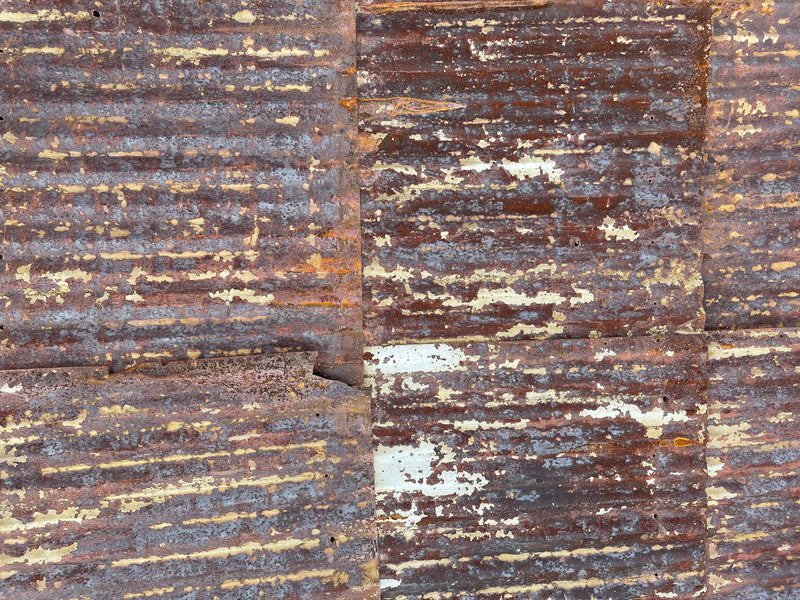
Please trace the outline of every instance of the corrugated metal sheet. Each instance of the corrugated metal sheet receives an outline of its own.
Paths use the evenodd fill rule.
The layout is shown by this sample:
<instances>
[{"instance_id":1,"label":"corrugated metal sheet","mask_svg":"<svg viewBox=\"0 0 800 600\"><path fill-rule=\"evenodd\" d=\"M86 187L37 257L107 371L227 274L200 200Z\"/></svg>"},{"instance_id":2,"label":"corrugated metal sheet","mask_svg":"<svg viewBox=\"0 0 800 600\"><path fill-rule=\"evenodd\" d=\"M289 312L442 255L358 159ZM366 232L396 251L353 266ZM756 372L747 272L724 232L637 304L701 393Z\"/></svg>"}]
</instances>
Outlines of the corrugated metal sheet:
<instances>
[{"instance_id":1,"label":"corrugated metal sheet","mask_svg":"<svg viewBox=\"0 0 800 600\"><path fill-rule=\"evenodd\" d=\"M311 376L312 356L290 354L276 357L224 359L146 366L110 377L104 367L0 372L0 400L3 420L0 435L0 595L6 598L46 599L77 598L339 598L352 600L378 597L375 550L369 399L340 383Z\"/></svg>"},{"instance_id":2,"label":"corrugated metal sheet","mask_svg":"<svg viewBox=\"0 0 800 600\"><path fill-rule=\"evenodd\" d=\"M368 348L364 379L373 393L373 424L381 586L384 598L693 598L704 588L705 527L705 340L700 336L625 339L416 345Z\"/></svg>"},{"instance_id":3,"label":"corrugated metal sheet","mask_svg":"<svg viewBox=\"0 0 800 600\"><path fill-rule=\"evenodd\" d=\"M709 600L788 600L800 597L800 494L798 425L800 421L800 329L764 329L714 335L709 346L708 482L709 550Z\"/></svg>"},{"instance_id":4,"label":"corrugated metal sheet","mask_svg":"<svg viewBox=\"0 0 800 600\"><path fill-rule=\"evenodd\" d=\"M375 345L416 341L615 336L703 330L698 220L702 197L706 46L710 34L709 11L700 3L584 0L580 2L429 2L363 3L358 26L360 116L365 320L367 341Z\"/></svg>"},{"instance_id":5,"label":"corrugated metal sheet","mask_svg":"<svg viewBox=\"0 0 800 600\"><path fill-rule=\"evenodd\" d=\"M343 1L277 3L263 0L242 1L94 3L6 0L0 8L0 171L3 260L0 282L2 368L108 365L115 371L137 362L259 353L279 348L319 350L318 371L354 383L361 379L361 330L359 210L352 143L356 136L355 108L339 100L355 96L354 6Z\"/></svg>"},{"instance_id":6,"label":"corrugated metal sheet","mask_svg":"<svg viewBox=\"0 0 800 600\"><path fill-rule=\"evenodd\" d=\"M800 324L800 203L797 195L800 184L800 96L798 54L800 46L800 3L790 0L753 0L726 3L715 18L710 60L708 152L713 179L709 186L704 232L704 260L705 299L709 329L795 326Z\"/></svg>"}]
</instances>

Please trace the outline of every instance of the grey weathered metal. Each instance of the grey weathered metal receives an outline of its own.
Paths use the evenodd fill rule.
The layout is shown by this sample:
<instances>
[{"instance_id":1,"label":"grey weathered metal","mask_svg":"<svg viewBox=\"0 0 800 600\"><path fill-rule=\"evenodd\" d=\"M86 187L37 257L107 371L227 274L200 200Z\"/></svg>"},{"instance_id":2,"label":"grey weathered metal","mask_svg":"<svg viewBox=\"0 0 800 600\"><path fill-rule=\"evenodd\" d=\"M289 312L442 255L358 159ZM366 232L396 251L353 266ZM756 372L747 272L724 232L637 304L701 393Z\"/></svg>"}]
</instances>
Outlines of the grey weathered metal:
<instances>
[{"instance_id":1,"label":"grey weathered metal","mask_svg":"<svg viewBox=\"0 0 800 600\"><path fill-rule=\"evenodd\" d=\"M708 566L709 600L792 599L800 596L800 481L798 474L800 447L797 434L800 417L800 329L761 329L711 335L709 347L708 432Z\"/></svg>"},{"instance_id":2,"label":"grey weathered metal","mask_svg":"<svg viewBox=\"0 0 800 600\"><path fill-rule=\"evenodd\" d=\"M143 366L111 376L104 367L0 371L0 402L3 418L0 441L0 593L3 598L47 599L88 598L308 598L377 599L369 398L341 384L312 376L313 357L303 353L269 357L220 359Z\"/></svg>"},{"instance_id":3,"label":"grey weathered metal","mask_svg":"<svg viewBox=\"0 0 800 600\"><path fill-rule=\"evenodd\" d=\"M800 44L800 4L791 0L753 0L746 2L724 2L715 18L709 61L710 65L708 136L707 144L710 172L703 232L705 300L709 329L795 326L800 324L800 203L797 196L800 185L800 97L798 55Z\"/></svg>"},{"instance_id":4,"label":"grey weathered metal","mask_svg":"<svg viewBox=\"0 0 800 600\"><path fill-rule=\"evenodd\" d=\"M357 185L352 148L356 133L355 110L339 100L355 96L354 5L341 1L282 3L254 1L84 3L5 0L0 7L0 223L2 227L2 267L0 271L0 368L109 365L113 371L143 361L256 354L289 349L319 350L318 371L354 383L361 379L360 241Z\"/></svg>"}]
</instances>

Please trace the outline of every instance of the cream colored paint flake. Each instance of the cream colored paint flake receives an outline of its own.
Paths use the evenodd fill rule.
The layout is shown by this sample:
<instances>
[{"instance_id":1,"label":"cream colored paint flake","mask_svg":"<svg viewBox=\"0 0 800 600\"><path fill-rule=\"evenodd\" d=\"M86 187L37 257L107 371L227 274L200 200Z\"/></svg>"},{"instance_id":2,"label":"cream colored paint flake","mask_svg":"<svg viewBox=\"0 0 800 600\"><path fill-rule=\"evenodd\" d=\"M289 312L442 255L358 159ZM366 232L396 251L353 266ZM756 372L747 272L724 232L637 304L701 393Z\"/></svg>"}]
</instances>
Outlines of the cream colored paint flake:
<instances>
[{"instance_id":1,"label":"cream colored paint flake","mask_svg":"<svg viewBox=\"0 0 800 600\"><path fill-rule=\"evenodd\" d=\"M633 230L627 224L617 228L615 220L608 216L603 219L603 224L598 227L604 233L606 240L626 240L631 241L635 240L639 237L639 233Z\"/></svg>"},{"instance_id":2,"label":"cream colored paint flake","mask_svg":"<svg viewBox=\"0 0 800 600\"><path fill-rule=\"evenodd\" d=\"M236 13L232 16L233 20L245 24L250 24L254 22L257 17L249 10L243 10Z\"/></svg>"},{"instance_id":3,"label":"cream colored paint flake","mask_svg":"<svg viewBox=\"0 0 800 600\"><path fill-rule=\"evenodd\" d=\"M287 116L285 117L275 119L275 123L288 125L295 127L300 122L300 118L297 116Z\"/></svg>"}]
</instances>

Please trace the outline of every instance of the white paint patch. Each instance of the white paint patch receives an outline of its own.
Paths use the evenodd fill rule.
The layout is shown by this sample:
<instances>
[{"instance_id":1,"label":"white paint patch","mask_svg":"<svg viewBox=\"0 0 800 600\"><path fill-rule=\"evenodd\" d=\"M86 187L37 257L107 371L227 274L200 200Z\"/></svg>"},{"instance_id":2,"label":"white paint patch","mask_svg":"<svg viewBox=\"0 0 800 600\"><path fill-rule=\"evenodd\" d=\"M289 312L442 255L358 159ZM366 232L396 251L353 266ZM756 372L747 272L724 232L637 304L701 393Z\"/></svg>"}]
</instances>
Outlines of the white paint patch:
<instances>
[{"instance_id":1,"label":"white paint patch","mask_svg":"<svg viewBox=\"0 0 800 600\"><path fill-rule=\"evenodd\" d=\"M483 162L479 157L467 157L469 158L460 159L460 164L461 170L469 170L479 172L483 171L488 170L492 167L492 163Z\"/></svg>"},{"instance_id":2,"label":"white paint patch","mask_svg":"<svg viewBox=\"0 0 800 600\"><path fill-rule=\"evenodd\" d=\"M715 486L706 487L706 495L709 500L714 501L722 500L736 497L736 494L730 492L723 487Z\"/></svg>"},{"instance_id":3,"label":"white paint patch","mask_svg":"<svg viewBox=\"0 0 800 600\"><path fill-rule=\"evenodd\" d=\"M0 393L16 393L22 391L22 385L10 386L5 382L0 389Z\"/></svg>"},{"instance_id":4,"label":"white paint patch","mask_svg":"<svg viewBox=\"0 0 800 600\"><path fill-rule=\"evenodd\" d=\"M660 438L663 432L663 426L671 422L687 422L691 419L682 411L671 413L667 413L660 407L653 408L644 412L639 406L625 402L617 398L606 399L606 405L593 409L585 409L580 412L580 416L599 419L616 419L627 416L645 427L647 437L653 439Z\"/></svg>"},{"instance_id":5,"label":"white paint patch","mask_svg":"<svg viewBox=\"0 0 800 600\"><path fill-rule=\"evenodd\" d=\"M390 170L398 173L417 176L418 174L416 168L410 165L405 165L398 162L392 163L385 163L381 161L377 161L370 170L377 171L383 171Z\"/></svg>"},{"instance_id":6,"label":"white paint patch","mask_svg":"<svg viewBox=\"0 0 800 600\"><path fill-rule=\"evenodd\" d=\"M400 586L402 582L400 580L392 579L380 579L380 586L381 590L394 588Z\"/></svg>"},{"instance_id":7,"label":"white paint patch","mask_svg":"<svg viewBox=\"0 0 800 600\"><path fill-rule=\"evenodd\" d=\"M604 218L603 224L599 226L599 229L604 232L606 240L610 240L613 238L618 241L621 240L626 240L633 241L639 237L639 233L631 229L628 225L624 225L621 227L616 227L615 220L608 216Z\"/></svg>"},{"instance_id":8,"label":"white paint patch","mask_svg":"<svg viewBox=\"0 0 800 600\"><path fill-rule=\"evenodd\" d=\"M365 362L365 375L374 375L378 373L385 375L420 372L461 371L468 370L464 363L470 359L462 350L446 344L415 344L383 347L367 347L363 350L372 354L373 360Z\"/></svg>"},{"instance_id":9,"label":"white paint patch","mask_svg":"<svg viewBox=\"0 0 800 600\"><path fill-rule=\"evenodd\" d=\"M512 288L508 287L500 289L479 289L475 299L468 302L464 302L456 298L449 298L442 303L446 307L469 306L472 311L482 311L486 306L503 303L509 306L552 305L559 305L565 302L566 298L557 293L540 291L533 297L518 292Z\"/></svg>"},{"instance_id":10,"label":"white paint patch","mask_svg":"<svg viewBox=\"0 0 800 600\"><path fill-rule=\"evenodd\" d=\"M602 361L604 358L617 355L617 353L609 349L603 349L603 350L594 354L594 360L598 362Z\"/></svg>"},{"instance_id":11,"label":"white paint patch","mask_svg":"<svg viewBox=\"0 0 800 600\"><path fill-rule=\"evenodd\" d=\"M562 183L563 170L558 168L555 161L530 155L521 156L518 161L511 161L507 159L503 159L501 166L510 174L518 179L530 179L544 175L552 183L558 185Z\"/></svg>"},{"instance_id":12,"label":"white paint patch","mask_svg":"<svg viewBox=\"0 0 800 600\"><path fill-rule=\"evenodd\" d=\"M415 445L377 446L374 456L376 493L390 494L399 494L404 493L421 494L432 497L471 495L487 486L489 481L481 474L461 472L451 468L435 474L433 470L441 465L450 463L455 466L452 449L444 445L438 445L425 441Z\"/></svg>"},{"instance_id":13,"label":"white paint patch","mask_svg":"<svg viewBox=\"0 0 800 600\"><path fill-rule=\"evenodd\" d=\"M572 288L580 297L570 299L570 306L575 306L579 304L589 303L595 300L595 295L591 291L587 289L581 288L573 284Z\"/></svg>"}]
</instances>

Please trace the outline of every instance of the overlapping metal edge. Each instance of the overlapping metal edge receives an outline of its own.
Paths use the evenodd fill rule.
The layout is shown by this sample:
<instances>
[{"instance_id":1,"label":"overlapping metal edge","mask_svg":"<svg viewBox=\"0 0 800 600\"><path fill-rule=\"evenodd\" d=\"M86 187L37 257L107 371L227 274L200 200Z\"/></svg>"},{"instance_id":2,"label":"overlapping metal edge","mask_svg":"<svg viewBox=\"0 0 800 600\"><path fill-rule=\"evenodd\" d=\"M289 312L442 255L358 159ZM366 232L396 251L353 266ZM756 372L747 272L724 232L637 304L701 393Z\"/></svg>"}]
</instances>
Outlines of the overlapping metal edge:
<instances>
[{"instance_id":1,"label":"overlapping metal edge","mask_svg":"<svg viewBox=\"0 0 800 600\"><path fill-rule=\"evenodd\" d=\"M0 383L3 423L0 432L0 596L8 598L233 598L377 598L369 398L339 383L312 376L313 355L289 354L280 356L207 360L146 366L111 376L105 368L45 369L1 372Z\"/></svg>"},{"instance_id":2,"label":"overlapping metal edge","mask_svg":"<svg viewBox=\"0 0 800 600\"><path fill-rule=\"evenodd\" d=\"M796 326L800 323L800 203L797 196L800 170L800 113L800 89L797 84L800 74L797 60L800 43L800 4L790 0L755 0L748 2L723 2L713 21L714 29L710 52L708 151L711 172L704 229L704 254L705 302L709 329Z\"/></svg>"},{"instance_id":3,"label":"overlapping metal edge","mask_svg":"<svg viewBox=\"0 0 800 600\"><path fill-rule=\"evenodd\" d=\"M738 600L762 598L773 600L796 598L800 595L800 565L798 551L800 536L800 479L797 471L800 464L800 445L796 439L800 417L800 329L763 329L730 333L717 333L710 338L709 353L708 474L709 558L708 575L710 599Z\"/></svg>"},{"instance_id":4,"label":"overlapping metal edge","mask_svg":"<svg viewBox=\"0 0 800 600\"><path fill-rule=\"evenodd\" d=\"M354 6L345 1L249 2L85 3L8 0L0 8L0 221L2 228L0 368L108 365L113 372L141 361L255 354L280 349L319 350L318 372L354 383L361 377L360 243L357 186L352 147L356 134L355 109L341 99L355 96Z\"/></svg>"},{"instance_id":5,"label":"overlapping metal edge","mask_svg":"<svg viewBox=\"0 0 800 600\"><path fill-rule=\"evenodd\" d=\"M489 2L483 9L470 2L362 3L358 38L365 324L368 344L558 337L587 337L700 331L704 322L698 238L706 68L705 57L710 12L700 3L598 2L531 2Z\"/></svg>"},{"instance_id":6,"label":"overlapping metal edge","mask_svg":"<svg viewBox=\"0 0 800 600\"><path fill-rule=\"evenodd\" d=\"M674 336L660 338L414 345L366 348L365 382L373 397L373 427L382 598L548 598L566 596L570 598L693 598L704 590L705 524L705 340L699 336Z\"/></svg>"}]
</instances>

